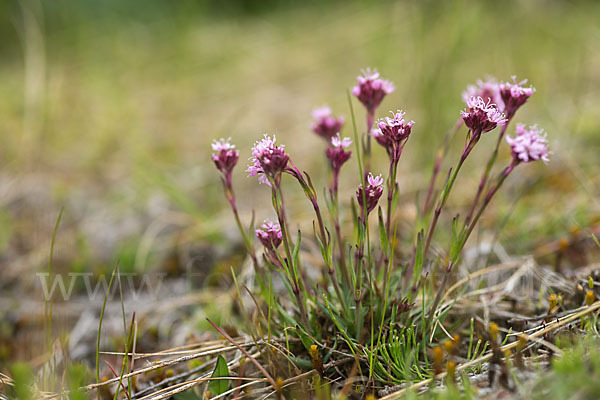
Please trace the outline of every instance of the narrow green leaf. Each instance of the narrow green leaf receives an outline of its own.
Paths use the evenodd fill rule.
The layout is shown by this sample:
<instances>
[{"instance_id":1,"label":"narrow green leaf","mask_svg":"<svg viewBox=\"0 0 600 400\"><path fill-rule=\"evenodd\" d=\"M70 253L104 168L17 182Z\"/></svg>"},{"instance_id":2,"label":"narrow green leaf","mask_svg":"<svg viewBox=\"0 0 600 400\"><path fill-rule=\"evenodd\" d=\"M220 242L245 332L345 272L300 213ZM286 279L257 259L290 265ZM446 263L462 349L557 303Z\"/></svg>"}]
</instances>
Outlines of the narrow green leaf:
<instances>
[{"instance_id":1,"label":"narrow green leaf","mask_svg":"<svg viewBox=\"0 0 600 400\"><path fill-rule=\"evenodd\" d=\"M298 325L296 325L296 330L301 341L307 351L310 351L311 346L314 344L313 341L303 329Z\"/></svg>"},{"instance_id":2,"label":"narrow green leaf","mask_svg":"<svg viewBox=\"0 0 600 400\"><path fill-rule=\"evenodd\" d=\"M229 380L225 379L216 379L210 381L209 386L209 390L213 396L219 395L225 392L228 388ZM216 365L211 378L220 378L229 377L229 373L227 363L225 359L219 354Z\"/></svg>"},{"instance_id":3,"label":"narrow green leaf","mask_svg":"<svg viewBox=\"0 0 600 400\"><path fill-rule=\"evenodd\" d=\"M256 215L254 209L252 212L252 216L248 229L248 239L250 243L248 244L252 244L253 240L254 242L255 232L255 219Z\"/></svg>"},{"instance_id":4,"label":"narrow green leaf","mask_svg":"<svg viewBox=\"0 0 600 400\"><path fill-rule=\"evenodd\" d=\"M457 262L465 242L465 232L464 228L458 228L458 216L453 218L452 227L452 237L450 253L450 260L453 264Z\"/></svg>"},{"instance_id":5,"label":"narrow green leaf","mask_svg":"<svg viewBox=\"0 0 600 400\"><path fill-rule=\"evenodd\" d=\"M424 233L422 229L417 236L417 245L415 257L415 261L413 275L413 285L416 285L420 279L424 261L423 247L424 245Z\"/></svg>"},{"instance_id":6,"label":"narrow green leaf","mask_svg":"<svg viewBox=\"0 0 600 400\"><path fill-rule=\"evenodd\" d=\"M386 231L385 224L383 216L382 208L378 206L378 220L379 224L380 242L382 249L382 250L384 254L388 254L388 237Z\"/></svg>"},{"instance_id":7,"label":"narrow green leaf","mask_svg":"<svg viewBox=\"0 0 600 400\"><path fill-rule=\"evenodd\" d=\"M296 264L298 260L298 256L300 248L301 240L301 232L299 229L296 242L293 250L293 254L292 256L294 264Z\"/></svg>"}]
</instances>

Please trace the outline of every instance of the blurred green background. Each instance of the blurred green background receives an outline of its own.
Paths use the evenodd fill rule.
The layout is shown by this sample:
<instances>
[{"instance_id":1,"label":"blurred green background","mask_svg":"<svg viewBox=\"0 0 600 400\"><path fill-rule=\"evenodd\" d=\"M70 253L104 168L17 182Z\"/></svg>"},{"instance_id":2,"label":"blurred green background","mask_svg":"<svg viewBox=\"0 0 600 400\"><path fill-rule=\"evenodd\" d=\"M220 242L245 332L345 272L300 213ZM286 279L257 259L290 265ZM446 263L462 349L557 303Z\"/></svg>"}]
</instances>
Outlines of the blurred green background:
<instances>
[{"instance_id":1,"label":"blurred green background","mask_svg":"<svg viewBox=\"0 0 600 400\"><path fill-rule=\"evenodd\" d=\"M243 172L251 144L265 132L276 134L300 168L307 169L321 186L327 179L322 143L310 130L310 110L326 103L350 120L346 94L362 68L374 67L398 89L385 99L378 116L401 107L417 123L401 164L401 191L409 197L425 185L435 150L464 107L460 96L465 86L489 75L508 81L512 75L528 79L538 90L516 119L529 124L538 123L549 135L554 160L547 166L535 165L517 174L496 208L504 216L524 185L530 190L506 229L506 240L518 251L525 251L531 242L561 237L572 225L588 225L598 211L600 128L600 2L532 0L522 1L216 1L20 0L0 3L0 87L0 126L2 141L0 148L0 242L5 278L43 266L53 225L61 205L66 210L57 253L69 268L89 269L119 256L132 268L145 268L153 253L174 247L174 241L158 240L161 232L186 232L183 241L208 240L224 236L237 240L234 225L220 191L220 183L210 159L210 142L217 137L232 137L242 154L234 179L242 198L241 210L246 218L255 207L259 218L270 217L268 192ZM476 162L486 159L483 149L473 156L455 203L461 205L460 193L473 192L477 176ZM348 199L359 181L349 172L341 188ZM364 123L361 107L355 103L360 126ZM383 155L374 169L385 171ZM493 140L482 141L481 148L491 147Z\"/></svg>"}]
</instances>

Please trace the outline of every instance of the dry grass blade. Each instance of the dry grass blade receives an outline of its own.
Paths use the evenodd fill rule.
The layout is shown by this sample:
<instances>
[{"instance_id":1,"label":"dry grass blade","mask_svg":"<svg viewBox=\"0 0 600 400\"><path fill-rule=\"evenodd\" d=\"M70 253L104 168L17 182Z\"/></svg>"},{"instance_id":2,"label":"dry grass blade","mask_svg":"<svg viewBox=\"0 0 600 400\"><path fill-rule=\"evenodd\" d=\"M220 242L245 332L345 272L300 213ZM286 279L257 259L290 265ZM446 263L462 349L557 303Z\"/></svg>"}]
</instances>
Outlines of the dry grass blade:
<instances>
[{"instance_id":1,"label":"dry grass blade","mask_svg":"<svg viewBox=\"0 0 600 400\"><path fill-rule=\"evenodd\" d=\"M176 359L160 361L153 365L139 369L130 373L123 375L123 378L127 378L155 370L161 368L183 362L186 362L198 358L211 355L219 354L228 351L234 350L239 347L233 346L229 346L227 347L223 347L193 354L176 358ZM117 382L117 377L98 384L91 384L84 387L85 390L92 390L102 386L108 385Z\"/></svg>"},{"instance_id":2,"label":"dry grass blade","mask_svg":"<svg viewBox=\"0 0 600 400\"><path fill-rule=\"evenodd\" d=\"M138 400L159 400L171 397L176 394L186 391L199 384L213 380L228 380L232 377L219 377L217 378L206 375L203 377L188 381L177 384L161 390L141 398ZM247 380L255 383L265 382L267 380L264 378L243 378L239 377L235 379Z\"/></svg>"},{"instance_id":3,"label":"dry grass blade","mask_svg":"<svg viewBox=\"0 0 600 400\"><path fill-rule=\"evenodd\" d=\"M196 353L200 351L205 351L222 348L230 342L222 340L214 340L201 343L196 343L179 346L155 352L147 353L136 353L136 359L163 356L183 355ZM112 351L101 351L100 354L122 356L126 355L124 352ZM235 339L237 343L245 338L240 337ZM250 344L243 343L240 345L248 345Z\"/></svg>"},{"instance_id":4,"label":"dry grass blade","mask_svg":"<svg viewBox=\"0 0 600 400\"><path fill-rule=\"evenodd\" d=\"M8 376L0 372L0 382L1 384L5 384L11 386L13 385L13 379Z\"/></svg>"},{"instance_id":5,"label":"dry grass blade","mask_svg":"<svg viewBox=\"0 0 600 400\"><path fill-rule=\"evenodd\" d=\"M467 283L471 280L479 276L485 275L490 273L502 271L516 268L521 265L517 262L512 263L495 265L471 273L457 282L448 289L442 298L441 302L443 302L449 295L451 293L459 287Z\"/></svg>"}]
</instances>

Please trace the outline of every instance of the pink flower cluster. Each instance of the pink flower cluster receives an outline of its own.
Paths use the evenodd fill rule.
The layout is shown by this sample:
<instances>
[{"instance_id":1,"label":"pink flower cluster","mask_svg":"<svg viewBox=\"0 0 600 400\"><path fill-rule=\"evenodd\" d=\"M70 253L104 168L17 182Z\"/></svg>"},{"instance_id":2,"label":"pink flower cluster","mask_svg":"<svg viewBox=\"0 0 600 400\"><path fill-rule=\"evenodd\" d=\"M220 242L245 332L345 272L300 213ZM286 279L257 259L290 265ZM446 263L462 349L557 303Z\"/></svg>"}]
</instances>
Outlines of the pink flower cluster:
<instances>
[{"instance_id":1,"label":"pink flower cluster","mask_svg":"<svg viewBox=\"0 0 600 400\"><path fill-rule=\"evenodd\" d=\"M398 161L405 143L410 135L414 121L407 122L404 118L405 113L399 109L396 113L392 112L392 118L388 117L380 119L377 124L377 128L373 129L371 134L379 144L385 148L392 161Z\"/></svg>"},{"instance_id":2,"label":"pink flower cluster","mask_svg":"<svg viewBox=\"0 0 600 400\"><path fill-rule=\"evenodd\" d=\"M332 116L332 112L330 108L325 106L316 109L311 113L316 122L312 126L312 130L318 135L326 140L331 140L336 134L340 132L345 120L341 117L336 118Z\"/></svg>"},{"instance_id":3,"label":"pink flower cluster","mask_svg":"<svg viewBox=\"0 0 600 400\"><path fill-rule=\"evenodd\" d=\"M282 241L282 234L280 225L269 220L265 220L259 229L256 229L255 232L256 236L263 245L267 250L274 250L278 248Z\"/></svg>"},{"instance_id":4,"label":"pink flower cluster","mask_svg":"<svg viewBox=\"0 0 600 400\"><path fill-rule=\"evenodd\" d=\"M504 111L509 119L513 117L516 112L528 99L536 90L532 87L523 87L523 85L527 83L527 79L519 82L516 81L516 76L512 76L513 83L505 82L501 83L499 89L501 97L504 103Z\"/></svg>"},{"instance_id":5,"label":"pink flower cluster","mask_svg":"<svg viewBox=\"0 0 600 400\"><path fill-rule=\"evenodd\" d=\"M386 95L392 93L395 89L394 85L391 82L381 79L379 73L375 70L366 69L357 79L358 85L353 87L352 93L354 94L365 107L370 114L374 113L376 109Z\"/></svg>"},{"instance_id":6,"label":"pink flower cluster","mask_svg":"<svg viewBox=\"0 0 600 400\"><path fill-rule=\"evenodd\" d=\"M216 166L218 170L225 174L230 174L233 169L237 163L239 156L239 151L235 150L235 145L230 143L230 138L226 139L228 140L222 139L218 140L220 141L214 140L212 144L211 143L212 150L216 152L216 153L212 155L212 159Z\"/></svg>"},{"instance_id":7,"label":"pink flower cluster","mask_svg":"<svg viewBox=\"0 0 600 400\"><path fill-rule=\"evenodd\" d=\"M345 137L341 139L339 133L337 135L331 138L331 146L327 148L326 155L330 163L331 167L334 171L338 172L343 164L349 159L351 155L351 151L344 150L348 148L353 144L350 138Z\"/></svg>"},{"instance_id":8,"label":"pink flower cluster","mask_svg":"<svg viewBox=\"0 0 600 400\"><path fill-rule=\"evenodd\" d=\"M466 104L472 97L481 97L486 103L489 102L496 104L498 108L502 110L504 105L502 99L500 95L500 87L496 79L489 76L485 81L481 80L477 80L475 85L468 85L466 89L462 95L463 100Z\"/></svg>"},{"instance_id":9,"label":"pink flower cluster","mask_svg":"<svg viewBox=\"0 0 600 400\"><path fill-rule=\"evenodd\" d=\"M461 111L462 118L466 126L473 132L473 136L477 137L481 134L492 130L498 126L503 126L507 121L504 114L499 110L497 106L489 101L484 101L482 97L472 97L466 102L468 109Z\"/></svg>"},{"instance_id":10,"label":"pink flower cluster","mask_svg":"<svg viewBox=\"0 0 600 400\"><path fill-rule=\"evenodd\" d=\"M277 146L275 143L276 139L274 135L272 138L265 134L263 139L256 142L252 149L253 157L250 158L252 164L246 169L250 176L259 176L259 182L271 186L269 177L276 181L280 179L281 173L285 171L288 165L289 160L289 156L285 153L283 145Z\"/></svg>"},{"instance_id":11,"label":"pink flower cluster","mask_svg":"<svg viewBox=\"0 0 600 400\"><path fill-rule=\"evenodd\" d=\"M380 174L376 178L370 172L367 177L367 186L363 189L362 183L358 188L356 195L359 206L363 209L365 205L364 201L366 200L367 215L375 208L380 198L383 193L383 185L384 181Z\"/></svg>"},{"instance_id":12,"label":"pink flower cluster","mask_svg":"<svg viewBox=\"0 0 600 400\"><path fill-rule=\"evenodd\" d=\"M228 189L232 189L232 171L239 159L239 151L235 150L235 145L230 143L230 137L227 140L223 139L213 141L211 145L212 149L215 153L212 154L212 159L216 167L223 175L224 182Z\"/></svg>"},{"instance_id":13,"label":"pink flower cluster","mask_svg":"<svg viewBox=\"0 0 600 400\"><path fill-rule=\"evenodd\" d=\"M516 162L525 162L525 163L541 159L545 162L549 162L549 155L547 147L547 139L543 130L534 125L528 129L522 124L517 124L516 131L516 136L513 138L509 136L506 137L506 141L511 147L513 158Z\"/></svg>"}]
</instances>

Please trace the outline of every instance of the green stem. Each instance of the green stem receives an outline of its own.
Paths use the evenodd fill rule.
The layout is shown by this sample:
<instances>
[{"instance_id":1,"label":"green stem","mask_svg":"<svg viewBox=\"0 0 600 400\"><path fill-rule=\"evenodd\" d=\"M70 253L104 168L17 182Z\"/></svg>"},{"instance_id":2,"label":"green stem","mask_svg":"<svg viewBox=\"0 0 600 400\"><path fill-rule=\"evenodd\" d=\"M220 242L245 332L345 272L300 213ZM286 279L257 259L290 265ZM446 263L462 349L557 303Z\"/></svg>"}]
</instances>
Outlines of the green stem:
<instances>
[{"instance_id":1,"label":"green stem","mask_svg":"<svg viewBox=\"0 0 600 400\"><path fill-rule=\"evenodd\" d=\"M432 201L435 184L441 165L448 151L449 147L450 141L459 130L463 123L462 118L456 122L453 128L446 132L442 146L438 150L433 168L432 175L430 179L426 199L424 203L423 210L423 215L427 215L433 205Z\"/></svg>"},{"instance_id":2,"label":"green stem","mask_svg":"<svg viewBox=\"0 0 600 400\"><path fill-rule=\"evenodd\" d=\"M293 274L293 280L294 286L293 291L296 298L300 313L305 329L309 330L308 320L303 301L300 294L300 284L297 270L290 247L284 208L284 202L282 192L279 183L272 179L271 181L272 187L273 203L279 222L282 234L282 239L287 259L286 264L290 266Z\"/></svg>"},{"instance_id":3,"label":"green stem","mask_svg":"<svg viewBox=\"0 0 600 400\"><path fill-rule=\"evenodd\" d=\"M396 186L396 178L398 162L400 160L396 160L390 163L390 168L388 180L388 192L387 203L386 228L386 234L389 241L391 230L391 224L392 206L394 194Z\"/></svg>"},{"instance_id":4,"label":"green stem","mask_svg":"<svg viewBox=\"0 0 600 400\"><path fill-rule=\"evenodd\" d=\"M493 166L496 161L502 139L506 131L508 126L508 121L502 128L498 137L498 139L494 150L487 162L486 168L483 173L480 181L476 195L474 199L470 210L465 221L465 226L469 223L472 217L480 198L481 194L482 194L490 174Z\"/></svg>"},{"instance_id":5,"label":"green stem","mask_svg":"<svg viewBox=\"0 0 600 400\"><path fill-rule=\"evenodd\" d=\"M344 253L344 244L341 232L339 217L339 204L337 188L333 195L334 201L335 213L333 217L334 221L334 228L338 245L340 263L340 267L342 271L342 276L345 282L348 287L350 286L350 280Z\"/></svg>"},{"instance_id":6,"label":"green stem","mask_svg":"<svg viewBox=\"0 0 600 400\"><path fill-rule=\"evenodd\" d=\"M481 216L495 194L499 189L507 177L518 163L519 162L513 159L513 162L502 171L497 180L495 185L489 190L482 204L474 218L466 229L465 233L461 238L462 246L463 248ZM427 329L430 327L434 315L440 302L448 280L448 276L457 262L458 259L450 261L446 269L440 286L437 293L429 314L426 325ZM462 251L462 247L458 252Z\"/></svg>"},{"instance_id":7,"label":"green stem","mask_svg":"<svg viewBox=\"0 0 600 400\"><path fill-rule=\"evenodd\" d=\"M446 203L448 196L456 178L466 158L467 157L463 153L455 169L451 173L450 177L447 182L441 194L435 209L433 219L428 231L422 255L426 257L437 223L442 210Z\"/></svg>"},{"instance_id":8,"label":"green stem","mask_svg":"<svg viewBox=\"0 0 600 400\"><path fill-rule=\"evenodd\" d=\"M470 223L465 222L465 227L467 227L466 233L464 239L464 244L466 242L484 211L491 201L492 198L499 189L505 180L519 162L513 160L511 164L505 168L499 176L495 185L491 188L489 190L484 199L483 203L479 209L477 213L473 219Z\"/></svg>"}]
</instances>

